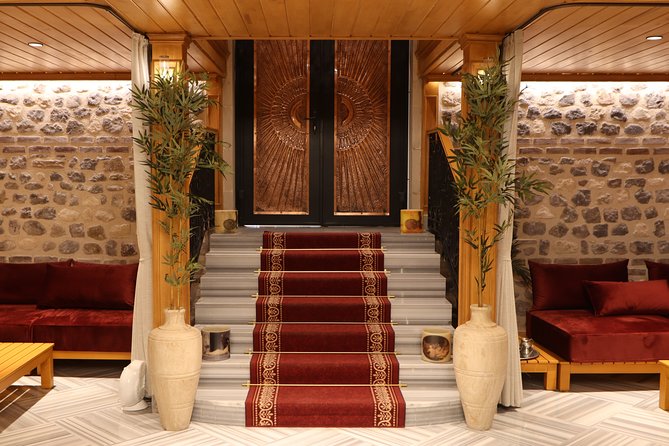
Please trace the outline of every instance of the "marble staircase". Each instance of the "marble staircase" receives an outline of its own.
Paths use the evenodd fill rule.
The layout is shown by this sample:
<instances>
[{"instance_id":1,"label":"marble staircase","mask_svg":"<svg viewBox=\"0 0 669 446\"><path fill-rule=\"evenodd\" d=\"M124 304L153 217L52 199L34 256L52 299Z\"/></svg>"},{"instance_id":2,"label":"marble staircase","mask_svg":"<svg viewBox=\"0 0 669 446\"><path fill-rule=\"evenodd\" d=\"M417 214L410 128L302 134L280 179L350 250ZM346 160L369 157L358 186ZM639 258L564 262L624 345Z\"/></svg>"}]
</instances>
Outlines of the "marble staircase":
<instances>
[{"instance_id":1,"label":"marble staircase","mask_svg":"<svg viewBox=\"0 0 669 446\"><path fill-rule=\"evenodd\" d=\"M395 323L396 343L400 365L400 382L407 384L403 392L407 405L406 426L443 423L463 419L452 364L433 364L420 360L420 336L424 326L450 326L451 306L444 297L445 279L439 273L439 255L434 252L434 237L430 234L400 234L398 228L351 228L329 229L331 230L382 231L382 244L385 249L385 267L390 273L388 284L389 294L396 297L392 300L392 319ZM237 234L213 234L205 261L206 273L201 277L200 298L195 304L195 326L213 325L226 325L231 327L231 358L222 362L204 361L193 414L195 421L244 426L244 401L248 390L242 385L249 380L249 361L255 312L253 294L257 293L257 273L260 262L258 250L261 245L263 229L241 228ZM329 228L299 228L300 231L323 231Z\"/></svg>"}]
</instances>

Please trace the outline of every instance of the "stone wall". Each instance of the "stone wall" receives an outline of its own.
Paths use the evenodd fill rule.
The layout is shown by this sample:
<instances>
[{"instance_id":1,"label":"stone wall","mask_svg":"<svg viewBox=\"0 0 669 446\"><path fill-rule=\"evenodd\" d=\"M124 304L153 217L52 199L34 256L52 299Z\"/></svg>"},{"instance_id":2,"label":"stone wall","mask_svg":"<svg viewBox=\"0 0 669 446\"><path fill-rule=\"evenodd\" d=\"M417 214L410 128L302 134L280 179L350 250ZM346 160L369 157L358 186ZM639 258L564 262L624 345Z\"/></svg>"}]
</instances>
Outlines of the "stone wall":
<instances>
[{"instance_id":1,"label":"stone wall","mask_svg":"<svg viewBox=\"0 0 669 446\"><path fill-rule=\"evenodd\" d=\"M0 262L28 262L70 258L94 262L133 262L138 260L136 241L129 93L130 83L126 81L21 82L17 81L0 81Z\"/></svg>"},{"instance_id":2,"label":"stone wall","mask_svg":"<svg viewBox=\"0 0 669 446\"><path fill-rule=\"evenodd\" d=\"M645 259L658 261L669 258L669 243L666 236L666 221L669 217L669 151L668 134L669 85L665 83L536 83L529 83L520 98L520 119L518 125L519 165L528 172L534 172L554 185L553 191L546 197L539 197L516 211L518 242L522 259L556 263L593 264L630 258L630 280L646 279ZM523 314L531 304L531 295L528 290L521 289L517 298L519 314Z\"/></svg>"},{"instance_id":3,"label":"stone wall","mask_svg":"<svg viewBox=\"0 0 669 446\"><path fill-rule=\"evenodd\" d=\"M669 260L669 242L666 236L666 226L669 215L669 118L669 85L665 83L587 83L524 82L521 96L518 129L518 167L552 183L555 188L546 196L540 196L516 210L516 238L520 259L554 263L593 264L630 258L630 280L646 279L645 259L658 261ZM441 117L448 119L460 109L459 83L450 83L440 86ZM520 328L524 330L524 314L532 304L531 290L517 282L516 299Z\"/></svg>"}]
</instances>

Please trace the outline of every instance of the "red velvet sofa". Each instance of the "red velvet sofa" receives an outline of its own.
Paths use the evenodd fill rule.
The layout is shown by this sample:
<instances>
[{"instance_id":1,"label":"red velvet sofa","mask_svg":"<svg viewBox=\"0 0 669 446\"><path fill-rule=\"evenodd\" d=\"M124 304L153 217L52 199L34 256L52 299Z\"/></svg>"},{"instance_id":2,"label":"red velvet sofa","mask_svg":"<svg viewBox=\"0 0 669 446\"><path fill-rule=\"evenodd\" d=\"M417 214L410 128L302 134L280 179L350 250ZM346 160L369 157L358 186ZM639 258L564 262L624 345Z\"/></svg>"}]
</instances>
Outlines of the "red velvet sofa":
<instances>
[{"instance_id":1,"label":"red velvet sofa","mask_svg":"<svg viewBox=\"0 0 669 446\"><path fill-rule=\"evenodd\" d=\"M109 265L86 263L71 260L66 262L18 264L0 263L0 342L54 342L54 358L106 359L130 359L134 297L137 269L137 264L119 265Z\"/></svg>"},{"instance_id":2,"label":"red velvet sofa","mask_svg":"<svg viewBox=\"0 0 669 446\"><path fill-rule=\"evenodd\" d=\"M530 262L534 303L526 318L526 335L557 356L560 361L559 390L568 390L570 373L642 373L659 371L657 360L669 359L669 264L646 262L650 280L639 282L628 282L627 269L628 260L598 265L569 265L545 264Z\"/></svg>"}]
</instances>

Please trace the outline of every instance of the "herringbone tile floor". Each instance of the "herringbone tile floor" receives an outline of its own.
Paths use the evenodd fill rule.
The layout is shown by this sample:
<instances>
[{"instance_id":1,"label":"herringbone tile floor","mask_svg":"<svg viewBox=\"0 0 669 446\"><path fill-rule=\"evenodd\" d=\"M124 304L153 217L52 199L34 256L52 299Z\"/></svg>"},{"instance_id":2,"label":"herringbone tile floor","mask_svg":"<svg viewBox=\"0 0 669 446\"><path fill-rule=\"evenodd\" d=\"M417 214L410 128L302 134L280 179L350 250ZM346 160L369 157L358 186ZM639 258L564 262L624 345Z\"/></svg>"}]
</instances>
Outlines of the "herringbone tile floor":
<instances>
[{"instance_id":1,"label":"herringbone tile floor","mask_svg":"<svg viewBox=\"0 0 669 446\"><path fill-rule=\"evenodd\" d=\"M40 389L38 377L24 377L0 395L0 446L39 445L59 446L110 445L277 445L295 446L308 445L524 445L572 445L576 446L611 445L649 446L669 444L669 413L658 409L658 380L656 376L575 376L572 382L572 391L568 393L542 391L539 376L524 376L525 396L523 408L499 410L491 430L484 432L471 431L462 423L457 423L399 429L268 429L260 428L250 429L198 423L193 423L188 430L180 432L166 432L161 429L157 415L149 411L132 415L123 413L118 402L117 385L122 363L57 361L55 388L47 392Z\"/></svg>"}]
</instances>

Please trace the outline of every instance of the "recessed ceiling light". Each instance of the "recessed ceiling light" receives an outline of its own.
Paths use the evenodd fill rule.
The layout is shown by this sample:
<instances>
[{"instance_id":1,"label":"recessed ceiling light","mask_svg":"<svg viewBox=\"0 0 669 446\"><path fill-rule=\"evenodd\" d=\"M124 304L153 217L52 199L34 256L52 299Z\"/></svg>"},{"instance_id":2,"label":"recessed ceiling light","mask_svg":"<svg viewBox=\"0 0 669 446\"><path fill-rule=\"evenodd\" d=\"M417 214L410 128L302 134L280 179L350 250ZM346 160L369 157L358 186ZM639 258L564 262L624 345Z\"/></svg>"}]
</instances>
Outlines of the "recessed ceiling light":
<instances>
[{"instance_id":1,"label":"recessed ceiling light","mask_svg":"<svg viewBox=\"0 0 669 446\"><path fill-rule=\"evenodd\" d=\"M648 36L647 35L646 40L653 41L661 40L664 38L660 35L651 35L653 36Z\"/></svg>"},{"instance_id":2,"label":"recessed ceiling light","mask_svg":"<svg viewBox=\"0 0 669 446\"><path fill-rule=\"evenodd\" d=\"M29 42L28 45L29 46L36 48L40 48L44 46L44 44L40 42Z\"/></svg>"}]
</instances>

